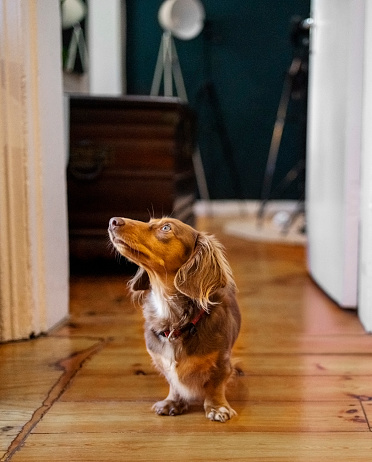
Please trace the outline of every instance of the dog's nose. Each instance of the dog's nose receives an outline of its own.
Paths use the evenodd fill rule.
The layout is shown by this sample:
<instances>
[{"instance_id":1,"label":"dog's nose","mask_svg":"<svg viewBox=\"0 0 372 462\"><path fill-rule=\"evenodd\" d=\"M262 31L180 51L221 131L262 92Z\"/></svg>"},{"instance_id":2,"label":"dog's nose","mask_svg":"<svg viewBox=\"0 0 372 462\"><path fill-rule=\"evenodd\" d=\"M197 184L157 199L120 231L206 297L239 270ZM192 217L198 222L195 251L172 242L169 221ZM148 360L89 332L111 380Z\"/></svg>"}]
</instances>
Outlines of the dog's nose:
<instances>
[{"instance_id":1,"label":"dog's nose","mask_svg":"<svg viewBox=\"0 0 372 462\"><path fill-rule=\"evenodd\" d=\"M110 229L113 229L124 225L125 224L125 220L123 218L119 217L114 217L110 219L109 225Z\"/></svg>"}]
</instances>

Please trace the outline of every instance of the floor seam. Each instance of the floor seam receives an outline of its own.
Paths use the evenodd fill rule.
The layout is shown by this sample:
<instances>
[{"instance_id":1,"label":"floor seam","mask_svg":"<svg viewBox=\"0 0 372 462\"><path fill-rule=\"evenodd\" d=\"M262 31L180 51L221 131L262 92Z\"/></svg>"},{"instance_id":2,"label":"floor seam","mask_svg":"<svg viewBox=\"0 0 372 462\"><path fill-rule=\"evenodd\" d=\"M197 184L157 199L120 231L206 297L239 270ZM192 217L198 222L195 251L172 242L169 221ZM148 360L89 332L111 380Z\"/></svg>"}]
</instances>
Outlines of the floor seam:
<instances>
[{"instance_id":1,"label":"floor seam","mask_svg":"<svg viewBox=\"0 0 372 462\"><path fill-rule=\"evenodd\" d=\"M77 373L82 367L85 362L104 348L109 343L106 341L100 341L89 348L75 353L56 362L56 364L63 372L55 384L51 388L41 406L35 410L30 420L25 424L20 432L12 442L8 449L0 460L2 462L8 462L14 454L16 452L22 447L30 433L50 409L55 402L61 397L66 390Z\"/></svg>"}]
</instances>

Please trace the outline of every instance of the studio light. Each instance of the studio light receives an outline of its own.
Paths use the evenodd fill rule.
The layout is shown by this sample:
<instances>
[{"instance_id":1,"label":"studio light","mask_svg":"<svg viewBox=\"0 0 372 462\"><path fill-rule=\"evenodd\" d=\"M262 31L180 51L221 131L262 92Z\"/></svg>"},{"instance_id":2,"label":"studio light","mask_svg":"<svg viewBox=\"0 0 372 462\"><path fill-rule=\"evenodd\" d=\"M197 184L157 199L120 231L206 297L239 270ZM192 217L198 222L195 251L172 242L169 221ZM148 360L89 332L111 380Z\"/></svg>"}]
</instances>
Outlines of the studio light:
<instances>
[{"instance_id":1,"label":"studio light","mask_svg":"<svg viewBox=\"0 0 372 462\"><path fill-rule=\"evenodd\" d=\"M174 37L184 40L189 40L195 38L202 31L204 24L205 14L203 6L199 0L166 0L161 6L159 10L158 17L159 23L164 30L172 33Z\"/></svg>"},{"instance_id":2,"label":"studio light","mask_svg":"<svg viewBox=\"0 0 372 462\"><path fill-rule=\"evenodd\" d=\"M79 23L84 19L87 14L87 5L81 0L62 0L61 4L62 28L65 30L72 28L71 40L67 50L67 54L64 69L68 72L73 72L77 58L79 54L83 72L87 71L88 63L88 54L83 31Z\"/></svg>"},{"instance_id":3,"label":"studio light","mask_svg":"<svg viewBox=\"0 0 372 462\"><path fill-rule=\"evenodd\" d=\"M87 10L85 3L80 0L63 0L61 4L62 18L62 25L63 29L67 29L72 27L81 22L84 17L85 17Z\"/></svg>"},{"instance_id":4,"label":"studio light","mask_svg":"<svg viewBox=\"0 0 372 462\"><path fill-rule=\"evenodd\" d=\"M151 89L151 95L159 95L162 76L164 80L164 96L173 96L173 78L175 85L176 93L183 101L187 101L187 96L175 44L173 37L183 40L190 40L198 36L203 29L204 25L205 13L202 3L198 0L165 0L161 6L158 13L158 21L164 32L163 33L159 50L158 57Z\"/></svg>"},{"instance_id":5,"label":"studio light","mask_svg":"<svg viewBox=\"0 0 372 462\"><path fill-rule=\"evenodd\" d=\"M160 91L161 82L163 78L164 90L164 96L177 96L184 102L188 101L187 95L176 49L175 43L173 37L183 40L190 40L198 36L204 28L205 10L200 0L166 0L161 4L158 14L158 21L164 32L162 36L155 70L151 90L151 96L158 96ZM199 192L202 199L209 200L209 194L203 166L199 149L198 147L193 156L193 161ZM174 95L173 88L173 80L175 85L176 94Z\"/></svg>"}]
</instances>

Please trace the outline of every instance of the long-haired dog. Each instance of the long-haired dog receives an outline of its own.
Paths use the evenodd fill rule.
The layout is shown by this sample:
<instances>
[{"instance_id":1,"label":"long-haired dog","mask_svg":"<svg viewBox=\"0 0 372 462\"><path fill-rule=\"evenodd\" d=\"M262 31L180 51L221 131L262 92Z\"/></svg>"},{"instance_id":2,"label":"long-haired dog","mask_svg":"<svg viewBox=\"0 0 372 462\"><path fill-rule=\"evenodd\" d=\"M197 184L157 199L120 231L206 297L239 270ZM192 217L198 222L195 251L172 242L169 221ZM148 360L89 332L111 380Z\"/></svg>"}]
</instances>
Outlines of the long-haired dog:
<instances>
[{"instance_id":1,"label":"long-haired dog","mask_svg":"<svg viewBox=\"0 0 372 462\"><path fill-rule=\"evenodd\" d=\"M227 401L225 395L226 384L233 372L230 360L231 350L240 330L240 314L235 295L236 287L221 245L214 237L198 231L178 220L169 218L153 219L147 223L116 216L110 220L108 231L111 241L119 253L140 267L129 284L132 292L142 291L143 297L143 312L145 320L145 335L146 345L156 367L166 378L170 387L168 397L152 406L158 415L177 415L188 409L188 404L196 400L203 400L206 417L213 421L224 422L236 414Z\"/></svg>"}]
</instances>

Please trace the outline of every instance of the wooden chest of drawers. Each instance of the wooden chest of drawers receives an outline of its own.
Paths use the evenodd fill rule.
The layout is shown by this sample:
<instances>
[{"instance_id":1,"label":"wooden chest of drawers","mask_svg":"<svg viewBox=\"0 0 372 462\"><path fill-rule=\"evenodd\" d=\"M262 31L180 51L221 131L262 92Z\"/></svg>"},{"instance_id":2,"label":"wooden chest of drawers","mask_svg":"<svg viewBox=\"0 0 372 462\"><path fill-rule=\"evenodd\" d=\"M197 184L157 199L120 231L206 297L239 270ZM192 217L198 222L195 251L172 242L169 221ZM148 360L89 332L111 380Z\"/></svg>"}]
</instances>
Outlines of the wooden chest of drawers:
<instances>
[{"instance_id":1,"label":"wooden chest of drawers","mask_svg":"<svg viewBox=\"0 0 372 462\"><path fill-rule=\"evenodd\" d=\"M67 171L70 253L71 259L113 258L107 244L107 228L109 219L113 216L122 216L147 221L152 216L171 215L193 225L194 219L192 206L195 200L196 184L192 158L195 147L195 118L193 112L176 98L152 97L125 97L121 98L70 96L70 157Z\"/></svg>"}]
</instances>

